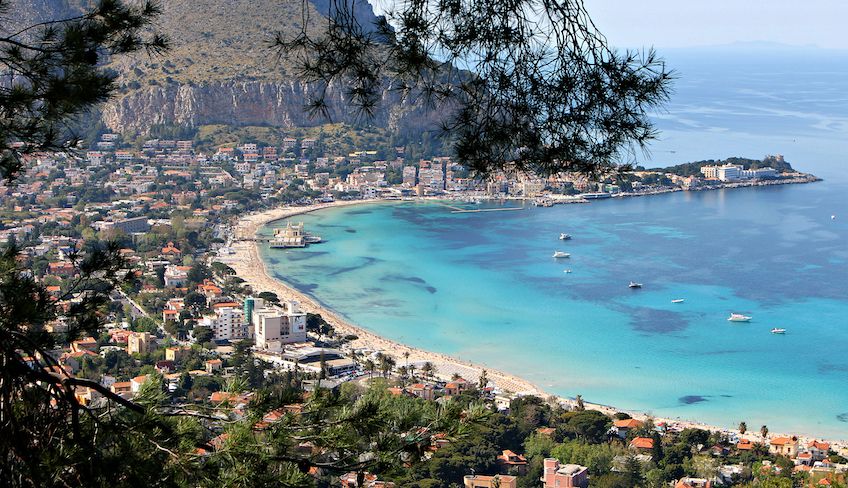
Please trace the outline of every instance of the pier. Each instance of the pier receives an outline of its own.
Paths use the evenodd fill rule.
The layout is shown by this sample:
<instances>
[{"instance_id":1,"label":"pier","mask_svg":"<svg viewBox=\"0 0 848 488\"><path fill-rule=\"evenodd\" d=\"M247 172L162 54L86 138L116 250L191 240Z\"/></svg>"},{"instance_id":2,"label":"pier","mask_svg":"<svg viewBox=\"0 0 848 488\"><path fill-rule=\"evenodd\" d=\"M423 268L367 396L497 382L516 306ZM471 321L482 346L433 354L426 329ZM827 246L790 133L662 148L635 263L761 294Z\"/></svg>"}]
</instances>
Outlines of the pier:
<instances>
[{"instance_id":1,"label":"pier","mask_svg":"<svg viewBox=\"0 0 848 488\"><path fill-rule=\"evenodd\" d=\"M455 207L449 207L455 209L450 213L468 213L487 212L508 211L525 210L525 207L512 207L498 208L476 209L463 209Z\"/></svg>"},{"instance_id":2,"label":"pier","mask_svg":"<svg viewBox=\"0 0 848 488\"><path fill-rule=\"evenodd\" d=\"M439 204L450 209L451 209L451 213L473 213L484 212L507 211L524 210L526 207L511 207L489 208L465 208L456 206L441 202L435 202Z\"/></svg>"}]
</instances>

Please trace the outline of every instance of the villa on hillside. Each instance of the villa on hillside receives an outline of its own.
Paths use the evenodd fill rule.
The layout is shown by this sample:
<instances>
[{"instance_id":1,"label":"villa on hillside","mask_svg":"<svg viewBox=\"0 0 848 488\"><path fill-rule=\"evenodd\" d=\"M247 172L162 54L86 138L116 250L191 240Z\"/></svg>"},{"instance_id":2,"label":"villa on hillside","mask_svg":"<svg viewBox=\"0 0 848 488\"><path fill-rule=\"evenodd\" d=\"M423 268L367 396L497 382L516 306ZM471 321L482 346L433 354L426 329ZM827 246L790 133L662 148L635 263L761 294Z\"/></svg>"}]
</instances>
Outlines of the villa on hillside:
<instances>
[{"instance_id":1,"label":"villa on hillside","mask_svg":"<svg viewBox=\"0 0 848 488\"><path fill-rule=\"evenodd\" d=\"M560 464L559 460L555 458L546 458L543 462L543 474L540 480L543 484L543 488L587 488L589 485L588 472L588 468L577 464Z\"/></svg>"},{"instance_id":2,"label":"villa on hillside","mask_svg":"<svg viewBox=\"0 0 848 488\"><path fill-rule=\"evenodd\" d=\"M653 449L654 445L654 440L649 437L636 437L629 444L630 448L640 451L648 451Z\"/></svg>"},{"instance_id":3,"label":"villa on hillside","mask_svg":"<svg viewBox=\"0 0 848 488\"><path fill-rule=\"evenodd\" d=\"M497 462L500 468L501 474L509 474L522 475L526 473L528 463L525 456L517 454L510 450L503 450L501 455L497 456Z\"/></svg>"},{"instance_id":4,"label":"villa on hillside","mask_svg":"<svg viewBox=\"0 0 848 488\"><path fill-rule=\"evenodd\" d=\"M611 431L613 433L622 439L626 438L629 431L636 429L642 426L644 422L632 418L627 419L615 420L613 424Z\"/></svg>"},{"instance_id":5,"label":"villa on hillside","mask_svg":"<svg viewBox=\"0 0 848 488\"><path fill-rule=\"evenodd\" d=\"M776 437L770 440L769 451L772 454L777 454L786 456L793 459L798 453L798 438L793 436L791 437Z\"/></svg>"}]
</instances>

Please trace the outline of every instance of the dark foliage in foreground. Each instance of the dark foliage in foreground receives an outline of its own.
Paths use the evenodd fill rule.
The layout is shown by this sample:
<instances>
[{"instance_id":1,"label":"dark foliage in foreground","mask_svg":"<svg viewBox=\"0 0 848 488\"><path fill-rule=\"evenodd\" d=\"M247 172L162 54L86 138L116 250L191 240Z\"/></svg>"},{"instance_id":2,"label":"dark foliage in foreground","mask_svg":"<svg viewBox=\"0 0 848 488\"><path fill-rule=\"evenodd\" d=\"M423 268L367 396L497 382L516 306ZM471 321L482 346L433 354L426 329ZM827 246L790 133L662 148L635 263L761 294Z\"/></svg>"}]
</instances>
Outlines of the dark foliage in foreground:
<instances>
[{"instance_id":1,"label":"dark foliage in foreground","mask_svg":"<svg viewBox=\"0 0 848 488\"><path fill-rule=\"evenodd\" d=\"M90 10L76 17L42 22L32 25L20 26L13 20L23 15L22 6L13 8L9 0L0 0L0 120L0 176L10 181L21 168L23 156L39 152L62 150L75 147L77 140L70 130L70 121L104 101L114 92L117 73L102 66L109 56L132 53L142 50L157 53L167 49L168 39L150 32L153 21L161 10L159 4L153 0L130 4L117 0L101 0Z\"/></svg>"}]
</instances>

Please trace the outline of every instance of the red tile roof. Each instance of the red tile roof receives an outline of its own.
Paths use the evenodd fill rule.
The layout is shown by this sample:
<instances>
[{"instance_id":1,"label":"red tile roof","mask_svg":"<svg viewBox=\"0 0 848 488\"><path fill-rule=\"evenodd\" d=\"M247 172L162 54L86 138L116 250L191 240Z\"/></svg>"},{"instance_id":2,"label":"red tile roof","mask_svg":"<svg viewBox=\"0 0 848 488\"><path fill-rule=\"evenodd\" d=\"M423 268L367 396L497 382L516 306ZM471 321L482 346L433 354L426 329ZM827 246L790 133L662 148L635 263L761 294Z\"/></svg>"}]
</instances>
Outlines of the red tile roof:
<instances>
[{"instance_id":1,"label":"red tile roof","mask_svg":"<svg viewBox=\"0 0 848 488\"><path fill-rule=\"evenodd\" d=\"M651 438L645 437L636 437L631 441L630 446L639 449L652 449L655 441Z\"/></svg>"},{"instance_id":2,"label":"red tile roof","mask_svg":"<svg viewBox=\"0 0 848 488\"><path fill-rule=\"evenodd\" d=\"M790 444L796 442L797 442L797 438L783 437L776 437L770 440L771 445L783 445Z\"/></svg>"},{"instance_id":3,"label":"red tile roof","mask_svg":"<svg viewBox=\"0 0 848 488\"><path fill-rule=\"evenodd\" d=\"M639 427L644 423L638 420L630 418L631 419L626 419L618 420L614 421L614 426L617 428L623 428L630 429Z\"/></svg>"}]
</instances>

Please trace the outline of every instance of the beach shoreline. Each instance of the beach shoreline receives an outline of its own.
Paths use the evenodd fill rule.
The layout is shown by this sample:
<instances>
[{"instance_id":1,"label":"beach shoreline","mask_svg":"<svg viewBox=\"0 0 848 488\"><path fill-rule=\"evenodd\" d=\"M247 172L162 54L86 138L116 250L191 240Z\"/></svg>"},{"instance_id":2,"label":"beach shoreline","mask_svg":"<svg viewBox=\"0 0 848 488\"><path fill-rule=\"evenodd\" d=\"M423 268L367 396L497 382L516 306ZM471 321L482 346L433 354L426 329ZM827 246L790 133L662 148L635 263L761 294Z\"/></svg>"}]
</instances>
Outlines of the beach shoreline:
<instances>
[{"instance_id":1,"label":"beach shoreline","mask_svg":"<svg viewBox=\"0 0 848 488\"><path fill-rule=\"evenodd\" d=\"M391 204L396 201L373 199L334 202L298 207L280 207L251 214L240 219L234 230L233 254L217 259L232 267L238 276L256 292L265 291L274 292L282 300L293 300L299 302L303 311L319 314L342 335L356 335L357 339L349 343L354 349L384 353L393 357L399 366L409 363L419 365L424 362L431 362L437 369L436 377L448 380L455 373L472 382L476 382L482 370L485 370L490 382L506 393L517 395L534 395L546 399L554 399L561 404L575 406L577 400L547 393L535 384L517 376L476 363L461 360L446 354L423 350L385 338L361 326L352 323L321 303L271 275L260 255L256 234L267 224L295 216L320 210L356 205L384 203ZM626 410L584 400L585 407L612 415L618 412L624 412L639 420L650 418L656 423L663 422L671 428L697 428L726 433L758 442L764 441L758 433L749 432L743 435L735 429L710 425L693 420L656 417L646 413ZM795 434L803 441L815 437ZM842 441L831 441L836 445L845 445ZM770 437L790 434L772 433ZM404 353L409 353L408 360Z\"/></svg>"}]
</instances>

